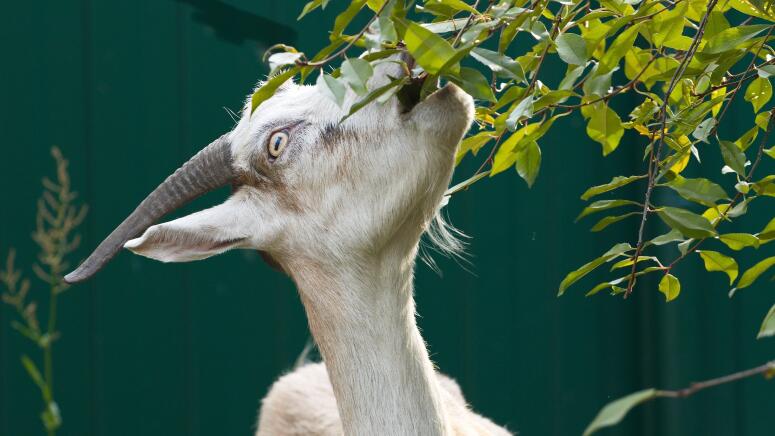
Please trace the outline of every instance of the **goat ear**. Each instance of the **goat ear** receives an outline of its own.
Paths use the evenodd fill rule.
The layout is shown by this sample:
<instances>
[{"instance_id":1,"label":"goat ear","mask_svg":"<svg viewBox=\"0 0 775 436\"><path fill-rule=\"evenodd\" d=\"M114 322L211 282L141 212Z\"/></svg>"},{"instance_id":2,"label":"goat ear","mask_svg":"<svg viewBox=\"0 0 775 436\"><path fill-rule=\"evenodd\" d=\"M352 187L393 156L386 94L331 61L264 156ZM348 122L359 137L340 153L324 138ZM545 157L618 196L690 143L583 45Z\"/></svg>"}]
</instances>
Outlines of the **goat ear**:
<instances>
[{"instance_id":1,"label":"goat ear","mask_svg":"<svg viewBox=\"0 0 775 436\"><path fill-rule=\"evenodd\" d=\"M220 205L165 223L150 227L141 236L126 243L124 247L137 254L164 262L184 262L204 259L234 248L245 248L249 246L248 239L254 224L251 219L254 215L247 210L245 203L231 199Z\"/></svg>"}]
</instances>

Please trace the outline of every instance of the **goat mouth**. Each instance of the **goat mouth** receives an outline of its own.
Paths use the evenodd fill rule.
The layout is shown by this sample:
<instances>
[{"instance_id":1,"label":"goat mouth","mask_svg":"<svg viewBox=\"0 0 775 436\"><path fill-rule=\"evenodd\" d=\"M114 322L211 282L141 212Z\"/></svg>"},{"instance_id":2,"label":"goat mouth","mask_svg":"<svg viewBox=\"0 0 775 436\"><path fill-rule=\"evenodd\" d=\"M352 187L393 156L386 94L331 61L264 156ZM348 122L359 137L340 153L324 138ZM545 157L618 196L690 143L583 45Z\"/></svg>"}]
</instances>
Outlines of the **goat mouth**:
<instances>
[{"instance_id":1,"label":"goat mouth","mask_svg":"<svg viewBox=\"0 0 775 436\"><path fill-rule=\"evenodd\" d=\"M410 78L409 83L404 86L398 91L396 95L401 106L402 112L404 114L409 112L419 103L423 86L428 76L426 75L422 75L419 77Z\"/></svg>"}]
</instances>

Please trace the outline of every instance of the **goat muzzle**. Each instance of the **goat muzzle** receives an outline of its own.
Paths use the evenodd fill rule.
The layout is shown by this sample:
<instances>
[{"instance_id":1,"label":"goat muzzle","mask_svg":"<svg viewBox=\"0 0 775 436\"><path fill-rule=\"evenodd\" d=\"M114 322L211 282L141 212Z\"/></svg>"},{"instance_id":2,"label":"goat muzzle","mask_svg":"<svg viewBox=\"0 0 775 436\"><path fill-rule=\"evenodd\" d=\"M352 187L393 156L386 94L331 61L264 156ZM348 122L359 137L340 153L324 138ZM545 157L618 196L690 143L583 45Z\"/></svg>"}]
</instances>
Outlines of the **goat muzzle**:
<instances>
[{"instance_id":1,"label":"goat muzzle","mask_svg":"<svg viewBox=\"0 0 775 436\"><path fill-rule=\"evenodd\" d=\"M172 174L143 200L140 204L108 237L104 239L89 257L75 270L63 278L66 282L72 284L87 280L104 267L124 246L127 241L139 236L160 219L169 213L181 207L202 195L218 188L232 184L235 179L235 173L232 166L232 156L230 143L224 134L203 149Z\"/></svg>"}]
</instances>

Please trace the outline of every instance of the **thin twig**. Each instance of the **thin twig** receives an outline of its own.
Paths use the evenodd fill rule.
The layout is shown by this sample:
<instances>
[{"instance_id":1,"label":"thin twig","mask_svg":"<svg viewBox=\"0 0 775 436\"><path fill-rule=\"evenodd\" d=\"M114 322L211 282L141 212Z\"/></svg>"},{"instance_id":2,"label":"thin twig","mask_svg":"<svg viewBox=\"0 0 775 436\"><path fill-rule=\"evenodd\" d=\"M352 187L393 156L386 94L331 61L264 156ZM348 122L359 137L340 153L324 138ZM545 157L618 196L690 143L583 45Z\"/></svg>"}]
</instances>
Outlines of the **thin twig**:
<instances>
[{"instance_id":1,"label":"thin twig","mask_svg":"<svg viewBox=\"0 0 775 436\"><path fill-rule=\"evenodd\" d=\"M710 15L719 0L710 0L694 37L691 45L672 77L659 112L661 124L657 133L658 137L652 136L648 167L648 182L644 198L642 216L638 232L638 237L632 267L624 297L625 299L631 294L636 278L638 259L643 249L644 243L644 231L650 208L650 200L656 181L657 170L661 159L661 153L664 142L667 113L670 97L679 79L683 74L690 61L693 57L699 45L705 30ZM655 138L657 143L655 148Z\"/></svg>"},{"instance_id":2,"label":"thin twig","mask_svg":"<svg viewBox=\"0 0 775 436\"><path fill-rule=\"evenodd\" d=\"M658 390L656 394L658 397L679 398L685 398L690 396L699 391L724 384L736 381L758 375L775 371L775 359L760 366L746 370L724 376L704 381L692 383L688 387L677 390Z\"/></svg>"}]
</instances>

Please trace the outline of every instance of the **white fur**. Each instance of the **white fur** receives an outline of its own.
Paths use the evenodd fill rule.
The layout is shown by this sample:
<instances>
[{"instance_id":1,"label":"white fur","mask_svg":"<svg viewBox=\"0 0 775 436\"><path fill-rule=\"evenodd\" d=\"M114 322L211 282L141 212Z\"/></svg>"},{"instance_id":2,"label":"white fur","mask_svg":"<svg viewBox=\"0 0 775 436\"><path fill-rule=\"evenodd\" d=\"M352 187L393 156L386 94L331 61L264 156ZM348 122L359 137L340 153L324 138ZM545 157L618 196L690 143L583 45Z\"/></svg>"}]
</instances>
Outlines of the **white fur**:
<instances>
[{"instance_id":1,"label":"white fur","mask_svg":"<svg viewBox=\"0 0 775 436\"><path fill-rule=\"evenodd\" d=\"M278 381L265 401L257 434L274 436L343 434L350 435L499 435L508 433L468 410L461 395L436 373L415 321L413 273L420 238L438 215L443 194L450 181L457 145L472 121L473 99L452 84L438 91L404 114L395 96L382 105L373 103L338 125L356 96L349 95L344 108L339 108L316 87L287 84L251 115L248 107L230 135L234 168L248 179L224 204L148 229L141 237L126 243L126 247L139 254L164 261L184 261L204 258L232 248L255 248L269 253L296 282L309 320L310 327L327 366L306 366ZM265 145L273 130L287 126L291 137L281 156L272 162ZM372 88L402 73L394 63L383 63L370 84ZM443 230L433 234L439 242L452 240Z\"/></svg>"}]
</instances>

